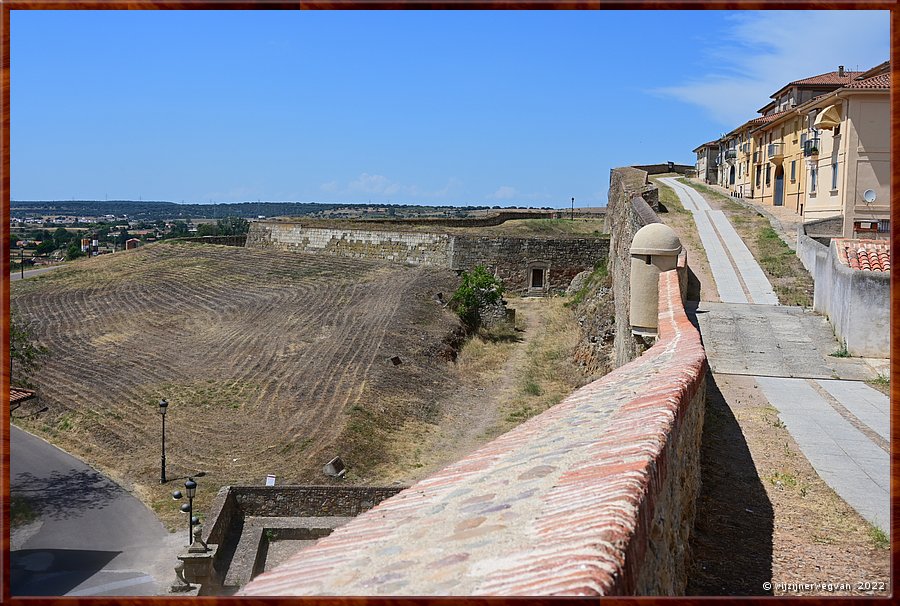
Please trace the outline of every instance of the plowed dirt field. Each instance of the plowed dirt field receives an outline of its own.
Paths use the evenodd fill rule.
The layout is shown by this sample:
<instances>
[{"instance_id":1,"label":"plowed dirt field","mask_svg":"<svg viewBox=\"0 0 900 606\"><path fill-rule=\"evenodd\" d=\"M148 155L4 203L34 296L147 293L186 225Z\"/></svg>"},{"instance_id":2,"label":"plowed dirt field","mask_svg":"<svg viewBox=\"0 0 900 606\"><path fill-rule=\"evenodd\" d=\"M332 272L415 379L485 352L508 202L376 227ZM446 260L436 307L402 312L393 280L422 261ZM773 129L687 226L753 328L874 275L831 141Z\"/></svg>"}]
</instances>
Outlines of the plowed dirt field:
<instances>
[{"instance_id":1,"label":"plowed dirt field","mask_svg":"<svg viewBox=\"0 0 900 606\"><path fill-rule=\"evenodd\" d=\"M457 318L433 299L439 291L448 299L459 280L451 270L406 267L367 261L199 244L165 242L126 252L77 262L49 274L12 284L11 307L50 352L37 374L38 404L49 410L18 423L90 462L144 497L165 520L177 520L177 508L167 496L191 473L206 472L198 493L201 509L219 486L232 483L262 483L267 473L277 474L279 483L328 483L321 466L339 454L350 468L349 481L367 482L369 470L384 462L383 442L407 421L433 422L441 414L436 403L453 390L452 344L461 336ZM156 403L163 397L170 403L166 421L167 486L159 486L161 420Z\"/></svg>"}]
</instances>

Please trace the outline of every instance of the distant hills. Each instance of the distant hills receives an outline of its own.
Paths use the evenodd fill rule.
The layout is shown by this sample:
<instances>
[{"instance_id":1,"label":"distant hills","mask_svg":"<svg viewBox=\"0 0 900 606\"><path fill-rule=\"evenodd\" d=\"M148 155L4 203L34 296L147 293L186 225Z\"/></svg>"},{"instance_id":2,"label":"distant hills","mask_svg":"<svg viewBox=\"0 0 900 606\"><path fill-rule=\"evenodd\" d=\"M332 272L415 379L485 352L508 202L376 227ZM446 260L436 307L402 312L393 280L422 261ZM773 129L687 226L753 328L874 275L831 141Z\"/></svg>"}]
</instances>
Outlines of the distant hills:
<instances>
[{"instance_id":1,"label":"distant hills","mask_svg":"<svg viewBox=\"0 0 900 606\"><path fill-rule=\"evenodd\" d=\"M412 205L308 203L290 202L257 202L202 204L182 204L164 201L107 200L103 201L14 201L10 202L10 214L36 216L51 215L81 216L126 215L132 219L153 221L158 220L199 217L223 218L229 216L252 218L262 215L267 217L280 216L300 216L342 209L353 211L369 208L379 208L402 209L402 214L453 212L487 209L487 206L470 206L461 208L452 206L439 207Z\"/></svg>"}]
</instances>

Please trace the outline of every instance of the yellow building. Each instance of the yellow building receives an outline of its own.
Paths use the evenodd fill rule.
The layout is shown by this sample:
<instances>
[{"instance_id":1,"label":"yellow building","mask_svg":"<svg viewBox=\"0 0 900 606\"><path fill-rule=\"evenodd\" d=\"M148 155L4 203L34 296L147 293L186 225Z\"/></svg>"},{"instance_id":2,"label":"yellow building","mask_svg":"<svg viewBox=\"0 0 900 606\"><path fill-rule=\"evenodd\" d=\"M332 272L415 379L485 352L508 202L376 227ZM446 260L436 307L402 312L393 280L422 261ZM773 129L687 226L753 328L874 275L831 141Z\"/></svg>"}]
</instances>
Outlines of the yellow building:
<instances>
[{"instance_id":1,"label":"yellow building","mask_svg":"<svg viewBox=\"0 0 900 606\"><path fill-rule=\"evenodd\" d=\"M752 197L765 204L776 206L786 206L802 215L804 200L805 172L803 146L806 139L801 119L794 110L789 109L757 119L751 132L755 150L752 160Z\"/></svg>"},{"instance_id":2,"label":"yellow building","mask_svg":"<svg viewBox=\"0 0 900 606\"><path fill-rule=\"evenodd\" d=\"M762 115L746 122L719 139L719 167L717 183L735 196L751 198L771 205L786 205L801 215L807 203L805 185L808 174L804 165L804 148L807 138L811 137L804 117L797 108L852 83L864 73L846 70L840 65L838 70L790 82L771 95L771 101L757 111Z\"/></svg>"}]
</instances>

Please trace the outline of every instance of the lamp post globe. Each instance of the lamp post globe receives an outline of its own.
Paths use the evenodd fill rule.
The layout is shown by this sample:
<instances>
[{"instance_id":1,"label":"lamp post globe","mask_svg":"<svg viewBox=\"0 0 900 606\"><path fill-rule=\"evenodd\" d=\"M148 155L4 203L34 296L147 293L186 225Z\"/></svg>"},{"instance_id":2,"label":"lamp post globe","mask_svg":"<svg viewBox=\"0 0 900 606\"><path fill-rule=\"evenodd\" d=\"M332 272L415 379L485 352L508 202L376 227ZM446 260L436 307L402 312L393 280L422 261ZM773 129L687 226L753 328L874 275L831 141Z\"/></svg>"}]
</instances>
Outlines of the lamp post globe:
<instances>
[{"instance_id":1,"label":"lamp post globe","mask_svg":"<svg viewBox=\"0 0 900 606\"><path fill-rule=\"evenodd\" d=\"M192 478L188 478L184 485L186 490L186 494L189 499L191 499L195 496L197 484Z\"/></svg>"}]
</instances>

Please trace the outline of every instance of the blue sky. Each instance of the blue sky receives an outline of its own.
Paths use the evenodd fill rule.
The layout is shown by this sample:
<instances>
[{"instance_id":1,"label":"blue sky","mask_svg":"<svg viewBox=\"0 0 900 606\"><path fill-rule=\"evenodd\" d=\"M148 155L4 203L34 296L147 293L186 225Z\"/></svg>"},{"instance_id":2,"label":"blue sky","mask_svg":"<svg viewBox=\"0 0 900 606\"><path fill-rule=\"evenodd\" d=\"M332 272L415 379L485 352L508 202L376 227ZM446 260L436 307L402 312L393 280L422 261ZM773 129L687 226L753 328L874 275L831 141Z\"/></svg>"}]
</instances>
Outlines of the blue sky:
<instances>
[{"instance_id":1,"label":"blue sky","mask_svg":"<svg viewBox=\"0 0 900 606\"><path fill-rule=\"evenodd\" d=\"M615 166L670 161L693 164L692 149L754 116L770 94L789 81L836 69L869 68L889 58L889 13L885 11L695 11L497 12L79 11L11 11L11 199L132 199L204 202L268 201L514 205L566 207L573 196L580 207L606 204L609 170Z\"/></svg>"}]
</instances>

